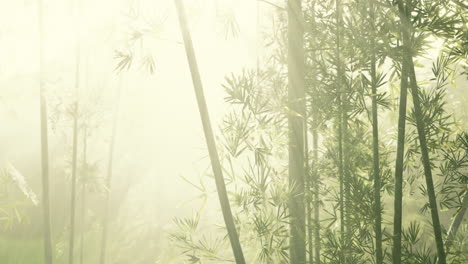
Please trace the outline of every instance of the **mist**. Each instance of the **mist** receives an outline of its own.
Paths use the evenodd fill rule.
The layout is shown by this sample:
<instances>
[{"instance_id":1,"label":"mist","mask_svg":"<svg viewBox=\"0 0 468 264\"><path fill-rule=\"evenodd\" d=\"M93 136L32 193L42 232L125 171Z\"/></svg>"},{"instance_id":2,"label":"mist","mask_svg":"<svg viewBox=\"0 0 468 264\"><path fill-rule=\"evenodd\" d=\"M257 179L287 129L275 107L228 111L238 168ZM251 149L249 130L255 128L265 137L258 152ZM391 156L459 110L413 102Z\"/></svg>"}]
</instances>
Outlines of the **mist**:
<instances>
[{"instance_id":1,"label":"mist","mask_svg":"<svg viewBox=\"0 0 468 264\"><path fill-rule=\"evenodd\" d=\"M0 135L0 263L11 264L94 263L98 264L151 263L289 263L293 264L346 263L468 263L467 235L468 113L466 22L466 5L458 1L434 1L196 0L101 0L26 0L0 2Z\"/></svg>"}]
</instances>

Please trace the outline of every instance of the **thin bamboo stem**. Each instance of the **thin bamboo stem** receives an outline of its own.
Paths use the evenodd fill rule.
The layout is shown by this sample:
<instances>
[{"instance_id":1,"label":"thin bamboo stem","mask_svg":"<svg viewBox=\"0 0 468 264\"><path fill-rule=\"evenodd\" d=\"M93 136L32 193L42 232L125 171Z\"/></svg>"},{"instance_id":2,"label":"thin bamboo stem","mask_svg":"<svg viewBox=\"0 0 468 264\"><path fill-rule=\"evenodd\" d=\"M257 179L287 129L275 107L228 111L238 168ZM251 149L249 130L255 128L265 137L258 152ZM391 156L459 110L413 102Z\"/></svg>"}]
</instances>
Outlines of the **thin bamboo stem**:
<instances>
[{"instance_id":1,"label":"thin bamboo stem","mask_svg":"<svg viewBox=\"0 0 468 264\"><path fill-rule=\"evenodd\" d=\"M177 11L187 57L191 73L194 88L198 105L200 115L203 127L212 167L215 178L217 191L224 219L235 260L237 264L245 264L245 260L235 225L228 197L225 183L213 133L210 119L206 102L204 95L203 88L195 54L183 4L181 0L175 0L175 3Z\"/></svg>"}]
</instances>

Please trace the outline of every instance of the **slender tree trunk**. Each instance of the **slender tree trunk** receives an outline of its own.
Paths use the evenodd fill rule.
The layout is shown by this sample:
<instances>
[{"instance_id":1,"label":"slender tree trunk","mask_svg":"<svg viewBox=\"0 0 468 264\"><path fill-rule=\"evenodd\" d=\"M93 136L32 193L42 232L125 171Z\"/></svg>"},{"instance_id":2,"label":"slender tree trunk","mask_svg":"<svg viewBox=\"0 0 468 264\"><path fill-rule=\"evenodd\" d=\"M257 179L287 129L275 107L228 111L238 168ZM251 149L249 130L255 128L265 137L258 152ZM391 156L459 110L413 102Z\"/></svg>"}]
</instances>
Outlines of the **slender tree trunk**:
<instances>
[{"instance_id":1,"label":"slender tree trunk","mask_svg":"<svg viewBox=\"0 0 468 264\"><path fill-rule=\"evenodd\" d=\"M312 181L312 174L310 170L309 161L308 135L308 128L307 123L308 117L306 109L306 115L304 119L304 152L305 158L304 156L305 178L305 193L306 213L306 217L307 239L309 263L312 264L313 262L313 232L312 225L314 224L312 221L312 210L311 206L312 200L312 191L311 187Z\"/></svg>"},{"instance_id":2,"label":"slender tree trunk","mask_svg":"<svg viewBox=\"0 0 468 264\"><path fill-rule=\"evenodd\" d=\"M109 147L109 155L107 175L105 184L106 188L105 197L104 210L104 214L102 220L102 228L103 226L101 242L100 260L99 264L105 264L107 255L107 244L108 236L109 220L111 193L111 187L113 172L113 161L115 141L117 128L117 122L119 113L119 109L121 90L121 78L119 81L117 92L117 100L114 115L112 129L111 139Z\"/></svg>"},{"instance_id":3,"label":"slender tree trunk","mask_svg":"<svg viewBox=\"0 0 468 264\"><path fill-rule=\"evenodd\" d=\"M370 11L372 31L371 42L371 72L372 106L372 119L373 141L373 174L374 182L375 218L376 263L381 264L383 263L382 241L381 218L381 199L380 195L381 183L380 175L379 156L379 143L378 122L377 89L376 59L375 41L374 31L375 33L375 21L373 0L370 0Z\"/></svg>"},{"instance_id":4,"label":"slender tree trunk","mask_svg":"<svg viewBox=\"0 0 468 264\"><path fill-rule=\"evenodd\" d=\"M431 214L435 240L437 249L439 264L446 264L446 256L444 246L440 221L438 212L436 196L433 181L431 167L425 132L424 130L425 126L421 106L413 61L410 56L410 86L413 100L413 104L416 120L421 152L426 183L426 187L428 196Z\"/></svg>"},{"instance_id":5,"label":"slender tree trunk","mask_svg":"<svg viewBox=\"0 0 468 264\"><path fill-rule=\"evenodd\" d=\"M40 112L41 134L41 151L42 183L42 192L43 214L43 228L44 250L44 264L52 264L53 262L52 244L51 237L50 212L49 184L48 149L48 140L47 117L47 104L45 94L44 81L44 35L43 12L43 1L39 0L38 5L39 43L39 69L40 73L39 77L40 85Z\"/></svg>"},{"instance_id":6,"label":"slender tree trunk","mask_svg":"<svg viewBox=\"0 0 468 264\"><path fill-rule=\"evenodd\" d=\"M339 199L340 221L340 241L343 247L345 241L345 214L344 209L345 211L344 204L344 186L343 163L343 152L342 135L342 131L341 98L338 103L339 105L338 130L338 160L339 182ZM343 259L344 255L344 251L342 246L340 255L340 264L344 261Z\"/></svg>"},{"instance_id":7,"label":"slender tree trunk","mask_svg":"<svg viewBox=\"0 0 468 264\"><path fill-rule=\"evenodd\" d=\"M74 121L73 130L74 130L73 134L72 167L71 189L70 208L70 225L69 248L69 252L68 259L69 257L68 263L73 264L74 252L75 225L76 198L76 181L77 159L77 148L78 126L78 101L75 102Z\"/></svg>"},{"instance_id":8,"label":"slender tree trunk","mask_svg":"<svg viewBox=\"0 0 468 264\"><path fill-rule=\"evenodd\" d=\"M411 4L410 0L407 0L406 13L404 9L402 0L398 0L398 5L399 11L404 29L403 35L404 39L404 43L407 47L405 57L407 57L408 61L410 84L411 92L413 100L413 104L418 134L426 183L426 187L429 200L431 214L439 264L446 264L446 258L442 236L441 226L438 211L436 198L433 181L429 155L426 139L425 128L419 95L419 93L415 71L413 60L410 48L411 46L411 32L412 26L409 21L411 12Z\"/></svg>"},{"instance_id":9,"label":"slender tree trunk","mask_svg":"<svg viewBox=\"0 0 468 264\"><path fill-rule=\"evenodd\" d=\"M347 103L347 94L348 92L346 86L343 81L343 86L344 90L342 94L342 126L342 144L343 174L344 205L345 241L344 239L345 251L345 263L347 263L350 256L352 243L352 234L351 236L352 228L350 219L351 207L350 181L349 164L349 158L348 151L349 147L348 128L348 119L349 117L347 111L348 104ZM344 81L344 72L342 78Z\"/></svg>"},{"instance_id":10,"label":"slender tree trunk","mask_svg":"<svg viewBox=\"0 0 468 264\"><path fill-rule=\"evenodd\" d=\"M88 178L87 177L87 134L86 127L84 127L83 134L83 167L85 171L85 172L82 176L81 197L81 208L80 213L81 219L80 224L81 222L80 244L80 264L83 264L84 254L84 244L85 224L86 218L85 214L86 202L86 186Z\"/></svg>"},{"instance_id":11,"label":"slender tree trunk","mask_svg":"<svg viewBox=\"0 0 468 264\"><path fill-rule=\"evenodd\" d=\"M344 193L345 177L344 173L343 140L343 112L344 114L342 99L342 95L343 91L342 86L342 72L340 54L341 43L340 42L341 31L340 27L341 23L341 7L340 0L335 0L336 10L336 52L337 74L336 78L337 88L337 95L338 111L337 115L338 119L337 121L338 129L338 159L339 181L339 197L340 219L340 224L341 244L343 245L345 241L345 214ZM344 249L342 248L341 256L340 257L342 263L344 255Z\"/></svg>"},{"instance_id":12,"label":"slender tree trunk","mask_svg":"<svg viewBox=\"0 0 468 264\"><path fill-rule=\"evenodd\" d=\"M306 247L305 238L306 234L305 221L304 188L305 175L304 162L304 135L303 120L305 117L305 83L304 60L303 37L303 24L301 0L288 0L287 8L288 18L288 102L290 110L298 115L288 115L289 139L289 177L291 192L291 196L289 200L290 226L290 264L306 264Z\"/></svg>"},{"instance_id":13,"label":"slender tree trunk","mask_svg":"<svg viewBox=\"0 0 468 264\"><path fill-rule=\"evenodd\" d=\"M317 165L318 167L318 106L317 108L318 99L314 98L312 101L312 136L313 140L312 144L313 150L313 170L312 172L314 188L313 206L314 210L314 236L315 263L320 264L320 227L319 210L320 206L319 199L319 186L320 182L318 170ZM313 51L311 56L312 66L311 74L313 89L317 91L317 81L316 74L317 76L316 65L316 53L315 49L317 48L316 39L315 35L317 31L315 17L315 9L316 1L314 0L311 7L311 20L312 34L311 39ZM309 263L313 263L311 259Z\"/></svg>"},{"instance_id":14,"label":"slender tree trunk","mask_svg":"<svg viewBox=\"0 0 468 264\"><path fill-rule=\"evenodd\" d=\"M312 264L314 260L313 255L314 253L313 228L314 223L312 219L312 189L313 175L311 172L309 164L309 148L308 125L308 120L309 116L307 110L307 102L306 94L304 91L304 120L303 124L304 146L304 164L305 172L304 170L305 179L305 193L306 215L307 242L308 250L308 263Z\"/></svg>"},{"instance_id":15,"label":"slender tree trunk","mask_svg":"<svg viewBox=\"0 0 468 264\"><path fill-rule=\"evenodd\" d=\"M81 208L80 212L81 218L81 230L82 228L80 235L80 264L83 264L84 254L84 244L85 224L85 207L86 203L85 201L86 187L86 183L83 182L81 188L81 198L82 196L81 204Z\"/></svg>"},{"instance_id":16,"label":"slender tree trunk","mask_svg":"<svg viewBox=\"0 0 468 264\"><path fill-rule=\"evenodd\" d=\"M393 226L393 264L401 264L401 242L402 220L403 175L404 163L405 128L406 122L407 95L408 77L408 65L406 57L402 56L401 82L400 87L399 112L398 126L397 145L395 172L394 216ZM402 48L406 49L405 43Z\"/></svg>"},{"instance_id":17,"label":"slender tree trunk","mask_svg":"<svg viewBox=\"0 0 468 264\"><path fill-rule=\"evenodd\" d=\"M305 202L306 228L307 232L306 239L306 243L308 247L308 263L312 264L313 262L314 247L313 246L313 226L314 222L312 220L312 187L312 175L309 164L309 148L308 125L308 120L309 116L307 112L307 100L305 90L304 93L304 111L303 126L304 148L303 152L304 154L304 188Z\"/></svg>"},{"instance_id":18,"label":"slender tree trunk","mask_svg":"<svg viewBox=\"0 0 468 264\"><path fill-rule=\"evenodd\" d=\"M344 244L346 249L345 252L345 263L347 263L350 256L352 241L352 228L350 219L351 217L351 195L350 191L351 189L350 170L349 166L350 162L350 156L348 155L349 145L348 122L349 118L348 111L348 95L350 92L348 88L346 77L345 61L344 59L342 67L340 62L340 72L339 76L341 83L340 87L341 91L340 96L341 96L342 114L342 146L342 156L344 195L344 212L345 234ZM338 5L337 9L338 15L337 25L339 34L341 35L343 25L342 10L342 5ZM340 43L340 48L346 45ZM349 27L353 27L351 23ZM350 82L352 83L352 78Z\"/></svg>"},{"instance_id":19,"label":"slender tree trunk","mask_svg":"<svg viewBox=\"0 0 468 264\"><path fill-rule=\"evenodd\" d=\"M381 218L381 211L380 192L381 184L379 162L379 152L378 125L378 121L377 104L376 99L377 93L375 85L375 57L371 66L373 73L372 79L373 84L372 91L372 100L373 140L373 174L374 182L375 218L375 225L376 247L376 263L382 263L383 259L382 250L382 241Z\"/></svg>"},{"instance_id":20,"label":"slender tree trunk","mask_svg":"<svg viewBox=\"0 0 468 264\"><path fill-rule=\"evenodd\" d=\"M78 22L79 24L79 6L77 0L76 13L76 40L75 81L75 102L74 107L73 130L73 139L72 162L71 191L70 206L70 225L69 248L68 263L73 264L74 260L74 251L75 229L75 222L76 200L76 180L77 162L78 128L79 102L78 92L80 83L80 73L79 69L80 59L79 29Z\"/></svg>"},{"instance_id":21,"label":"slender tree trunk","mask_svg":"<svg viewBox=\"0 0 468 264\"><path fill-rule=\"evenodd\" d=\"M215 180L224 220L236 263L239 264L245 264L245 260L235 225L229 202L225 183L213 133L209 115L204 95L201 79L189 30L184 8L181 0L175 0L175 3L178 15L186 53L190 69L201 119L203 126L205 136Z\"/></svg>"},{"instance_id":22,"label":"slender tree trunk","mask_svg":"<svg viewBox=\"0 0 468 264\"><path fill-rule=\"evenodd\" d=\"M462 222L464 218L465 213L468 207L468 192L465 192L463 200L460 208L454 218L450 226L445 243L446 248L448 253L453 241L453 240L458 230L458 229Z\"/></svg>"},{"instance_id":23,"label":"slender tree trunk","mask_svg":"<svg viewBox=\"0 0 468 264\"><path fill-rule=\"evenodd\" d=\"M320 204L319 198L320 198L319 192L320 182L320 176L318 170L318 137L317 126L318 126L316 121L314 121L315 124L312 132L313 142L313 157L314 163L313 167L314 185L314 226L315 248L315 264L321 264L320 253L321 248L320 233L320 218L319 214Z\"/></svg>"}]
</instances>

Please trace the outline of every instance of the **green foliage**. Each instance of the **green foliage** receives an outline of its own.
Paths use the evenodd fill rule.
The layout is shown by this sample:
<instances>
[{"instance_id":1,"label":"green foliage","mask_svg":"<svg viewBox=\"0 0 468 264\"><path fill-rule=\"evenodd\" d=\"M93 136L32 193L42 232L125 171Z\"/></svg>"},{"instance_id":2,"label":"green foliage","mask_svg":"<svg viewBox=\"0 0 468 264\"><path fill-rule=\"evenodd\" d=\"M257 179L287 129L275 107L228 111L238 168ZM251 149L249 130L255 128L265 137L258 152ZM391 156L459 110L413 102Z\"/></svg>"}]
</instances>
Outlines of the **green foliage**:
<instances>
[{"instance_id":1,"label":"green foliage","mask_svg":"<svg viewBox=\"0 0 468 264\"><path fill-rule=\"evenodd\" d=\"M388 118L395 109L395 84L400 82L402 53L398 9L393 1L375 1L376 10L371 15L368 1L343 1L343 19L340 62L335 58L336 29L334 1L306 1L304 10L305 26L307 109L308 124L320 130L320 143L318 160L313 160L310 154L308 162L320 176L320 182L311 182L319 185L322 249L320 257L323 263L341 263L345 258L347 263L374 263L375 248L374 221L375 217L372 172L372 139L370 103L372 97L377 97L379 116L383 117L383 129L389 130ZM284 14L280 11L272 19L275 23L266 39L271 52L268 62L257 70L244 70L240 74L227 76L223 86L227 95L224 100L232 105L232 111L225 115L221 129L221 146L233 206L236 213L243 246L248 249L248 256L256 263L287 263L288 210L286 202L291 191L286 188L286 156L287 146L285 117L293 112L286 108L286 86L284 78L285 52L285 35ZM456 1L413 1L412 23L415 33L412 38L411 53L415 58L426 59L434 37L444 39L447 48L434 61L431 69L434 76L419 82L425 130L434 168L439 174L436 180L438 200L442 210L457 210L461 205L462 194L466 191L466 132L457 132L457 124L452 114L447 111L447 91L456 75L453 65L460 62L463 52L450 43L459 43L462 14ZM411 221L403 231L403 263L435 263L436 254L429 228L422 228L425 211L428 205L423 201L416 206L422 210L408 213ZM394 159L395 143L390 135L382 134L379 146L383 225L384 263L391 262L391 229L387 220L392 212L387 209L394 193ZM422 180L418 140L415 128L415 116L411 109L406 120L411 125L406 137L408 145L405 157L406 199L421 199L427 195ZM340 227L339 160L337 126L340 100L344 100L344 109L347 121L346 147L349 196L345 196L346 231L351 237L343 241ZM370 66L371 58L369 50L371 39L375 44L377 70L376 79L377 95L371 92ZM338 88L337 69L340 65L344 71L344 92ZM449 256L450 263L460 263L459 255L454 253ZM305 191L311 196L315 190L311 188ZM417 195L413 190L417 188L421 190ZM309 198L312 208L316 204Z\"/></svg>"}]
</instances>

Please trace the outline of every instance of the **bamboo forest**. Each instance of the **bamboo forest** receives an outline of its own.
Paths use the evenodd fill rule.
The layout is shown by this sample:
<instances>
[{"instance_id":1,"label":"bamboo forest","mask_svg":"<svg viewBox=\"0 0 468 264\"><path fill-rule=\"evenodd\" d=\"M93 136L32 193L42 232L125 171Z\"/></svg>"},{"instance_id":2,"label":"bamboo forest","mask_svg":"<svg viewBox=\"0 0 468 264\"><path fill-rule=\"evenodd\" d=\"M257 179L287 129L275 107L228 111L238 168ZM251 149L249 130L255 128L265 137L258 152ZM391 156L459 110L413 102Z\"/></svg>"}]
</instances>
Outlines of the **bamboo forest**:
<instances>
[{"instance_id":1,"label":"bamboo forest","mask_svg":"<svg viewBox=\"0 0 468 264\"><path fill-rule=\"evenodd\" d=\"M468 2L464 0L14 0L0 0L0 264L426 264L468 264Z\"/></svg>"}]
</instances>

